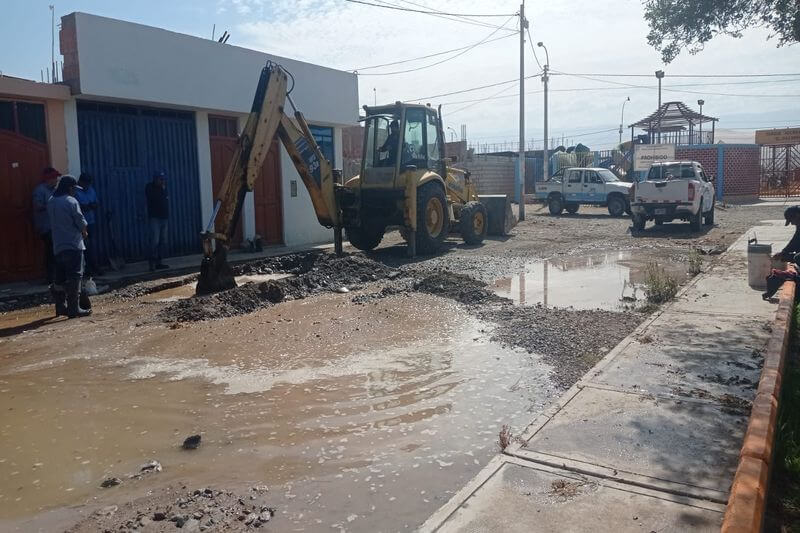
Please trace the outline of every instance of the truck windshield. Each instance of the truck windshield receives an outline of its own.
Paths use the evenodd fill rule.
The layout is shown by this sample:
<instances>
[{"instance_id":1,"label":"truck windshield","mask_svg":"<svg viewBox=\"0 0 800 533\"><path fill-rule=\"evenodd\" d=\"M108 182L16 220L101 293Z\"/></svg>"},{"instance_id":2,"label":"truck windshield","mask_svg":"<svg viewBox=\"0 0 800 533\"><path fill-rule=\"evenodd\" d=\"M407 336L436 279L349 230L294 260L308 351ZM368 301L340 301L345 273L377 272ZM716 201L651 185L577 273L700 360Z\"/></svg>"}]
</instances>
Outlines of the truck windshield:
<instances>
[{"instance_id":1,"label":"truck windshield","mask_svg":"<svg viewBox=\"0 0 800 533\"><path fill-rule=\"evenodd\" d=\"M387 115L369 117L366 121L366 133L365 168L382 167L390 167L394 166L397 160L397 156L399 136L399 126L398 121L391 116Z\"/></svg>"},{"instance_id":2,"label":"truck windshield","mask_svg":"<svg viewBox=\"0 0 800 533\"><path fill-rule=\"evenodd\" d=\"M619 181L618 177L611 171L606 169L601 169L603 170L598 170L598 174L605 183L615 182Z\"/></svg>"},{"instance_id":3,"label":"truck windshield","mask_svg":"<svg viewBox=\"0 0 800 533\"><path fill-rule=\"evenodd\" d=\"M673 164L655 165L651 167L648 176L647 180L662 180L685 179L696 179L694 168L690 165L675 163Z\"/></svg>"}]
</instances>

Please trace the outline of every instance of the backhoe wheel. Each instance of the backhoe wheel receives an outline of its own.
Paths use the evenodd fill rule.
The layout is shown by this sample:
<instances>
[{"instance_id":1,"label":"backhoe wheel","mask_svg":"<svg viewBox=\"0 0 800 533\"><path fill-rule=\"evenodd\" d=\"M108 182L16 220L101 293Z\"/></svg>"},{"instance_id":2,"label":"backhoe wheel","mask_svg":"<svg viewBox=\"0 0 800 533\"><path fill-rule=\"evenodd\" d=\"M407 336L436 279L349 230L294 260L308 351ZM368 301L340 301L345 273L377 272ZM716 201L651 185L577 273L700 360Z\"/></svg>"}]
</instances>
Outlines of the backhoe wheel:
<instances>
[{"instance_id":1,"label":"backhoe wheel","mask_svg":"<svg viewBox=\"0 0 800 533\"><path fill-rule=\"evenodd\" d=\"M482 242L487 234L488 222L488 214L486 208L482 203L476 201L472 201L465 204L461 211L459 223L460 227L460 232L465 243L468 244L478 244Z\"/></svg>"},{"instance_id":2,"label":"backhoe wheel","mask_svg":"<svg viewBox=\"0 0 800 533\"><path fill-rule=\"evenodd\" d=\"M356 248L364 251L368 251L372 250L380 244L385 232L384 225L371 223L367 220L362 222L362 226L358 227L349 227L345 229L347 239Z\"/></svg>"},{"instance_id":3,"label":"backhoe wheel","mask_svg":"<svg viewBox=\"0 0 800 533\"><path fill-rule=\"evenodd\" d=\"M575 203L567 203L565 206L566 211L570 214L574 214L578 212L580 205L581 204Z\"/></svg>"},{"instance_id":4,"label":"backhoe wheel","mask_svg":"<svg viewBox=\"0 0 800 533\"><path fill-rule=\"evenodd\" d=\"M438 182L430 182L417 189L417 215L416 250L417 254L429 254L437 252L441 247L449 231L449 214L444 190Z\"/></svg>"},{"instance_id":5,"label":"backhoe wheel","mask_svg":"<svg viewBox=\"0 0 800 533\"><path fill-rule=\"evenodd\" d=\"M561 215L564 207L564 203L562 198L559 194L555 194L550 196L548 200L548 206L550 215L556 216Z\"/></svg>"}]
</instances>

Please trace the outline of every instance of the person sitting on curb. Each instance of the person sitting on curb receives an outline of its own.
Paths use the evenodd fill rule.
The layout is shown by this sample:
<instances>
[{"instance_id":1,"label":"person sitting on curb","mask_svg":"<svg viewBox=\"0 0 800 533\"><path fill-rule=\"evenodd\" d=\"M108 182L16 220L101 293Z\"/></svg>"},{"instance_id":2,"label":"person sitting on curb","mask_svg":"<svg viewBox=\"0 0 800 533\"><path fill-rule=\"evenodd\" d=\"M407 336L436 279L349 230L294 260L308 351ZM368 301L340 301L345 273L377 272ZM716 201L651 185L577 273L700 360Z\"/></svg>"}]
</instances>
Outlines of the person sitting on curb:
<instances>
[{"instance_id":1,"label":"person sitting on curb","mask_svg":"<svg viewBox=\"0 0 800 533\"><path fill-rule=\"evenodd\" d=\"M790 263L785 270L773 269L767 277L767 290L761 295L765 301L769 301L787 280L798 281L797 264L796 254L800 254L800 206L793 206L788 208L784 211L785 225L793 224L796 228L793 237L783 249L772 256L772 260L778 260L785 261Z\"/></svg>"},{"instance_id":2,"label":"person sitting on curb","mask_svg":"<svg viewBox=\"0 0 800 533\"><path fill-rule=\"evenodd\" d=\"M47 206L52 235L55 263L54 284L63 288L66 294L64 299L64 292L53 292L55 299L56 315L66 315L71 319L90 315L92 310L81 307L81 283L83 274L85 245L83 240L87 231L87 223L81 211L79 203L74 196L77 186L77 181L72 175L61 175L53 195Z\"/></svg>"}]
</instances>

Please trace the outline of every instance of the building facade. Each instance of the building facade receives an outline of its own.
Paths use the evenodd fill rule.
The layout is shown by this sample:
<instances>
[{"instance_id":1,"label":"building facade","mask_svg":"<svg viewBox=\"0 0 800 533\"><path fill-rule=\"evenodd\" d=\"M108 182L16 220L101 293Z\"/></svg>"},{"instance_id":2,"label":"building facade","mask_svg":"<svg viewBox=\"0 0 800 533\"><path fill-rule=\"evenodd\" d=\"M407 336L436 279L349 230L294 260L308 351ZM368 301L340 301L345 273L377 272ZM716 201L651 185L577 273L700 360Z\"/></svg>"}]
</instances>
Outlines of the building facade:
<instances>
[{"instance_id":1,"label":"building facade","mask_svg":"<svg viewBox=\"0 0 800 533\"><path fill-rule=\"evenodd\" d=\"M90 172L94 177L100 205L97 233L101 257L114 246L128 261L145 259L148 240L144 188L155 171L166 172L170 203L168 256L200 252L200 234L212 214L215 195L221 184L253 100L261 68L270 60L282 65L294 77L293 100L311 126L313 134L334 167L342 168L342 128L358 123L357 78L353 74L161 29L82 13L73 13L61 18L60 47L64 60L63 80L72 90L72 98L65 103L64 118L67 142L67 168L71 173ZM308 194L285 149L275 141L253 193L247 195L241 226L233 243L259 235L265 244L294 246L331 241L332 231L318 224Z\"/></svg>"}]
</instances>

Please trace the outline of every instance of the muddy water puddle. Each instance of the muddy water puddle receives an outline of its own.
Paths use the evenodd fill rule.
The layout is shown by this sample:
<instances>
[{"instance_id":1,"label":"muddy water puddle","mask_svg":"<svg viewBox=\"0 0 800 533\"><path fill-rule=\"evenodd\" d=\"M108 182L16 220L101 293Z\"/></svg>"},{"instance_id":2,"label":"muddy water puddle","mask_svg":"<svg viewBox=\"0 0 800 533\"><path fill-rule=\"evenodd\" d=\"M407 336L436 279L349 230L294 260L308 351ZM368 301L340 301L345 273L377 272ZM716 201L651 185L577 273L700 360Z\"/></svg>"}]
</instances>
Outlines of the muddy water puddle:
<instances>
[{"instance_id":1,"label":"muddy water puddle","mask_svg":"<svg viewBox=\"0 0 800 533\"><path fill-rule=\"evenodd\" d=\"M234 487L267 484L277 510L276 529L330 530L332 526L355 531L398 530L419 525L497 453L497 434L504 423L519 430L558 393L548 379L550 368L528 354L507 349L489 341L490 327L448 300L426 295L398 295L364 305L352 304L351 295L331 294L277 305L242 317L184 325L175 329L154 322L136 328L123 310L88 321L55 323L0 345L0 394L4 411L0 429L0 527L31 529L46 511L79 504L119 504L171 483ZM165 470L138 481L126 477L150 458L160 460ZM195 432L204 436L200 448L190 453L179 448L184 437ZM109 475L124 479L121 486L101 490L100 483Z\"/></svg>"},{"instance_id":2,"label":"muddy water puddle","mask_svg":"<svg viewBox=\"0 0 800 533\"><path fill-rule=\"evenodd\" d=\"M516 275L496 281L492 288L498 295L508 298L521 305L541 305L547 307L572 307L576 309L595 309L620 310L623 305L645 300L644 285L647 265L654 262L668 274L676 278L682 284L687 278L686 265L667 258L634 251L615 251L574 257L560 257L528 263L523 270Z\"/></svg>"}]
</instances>

